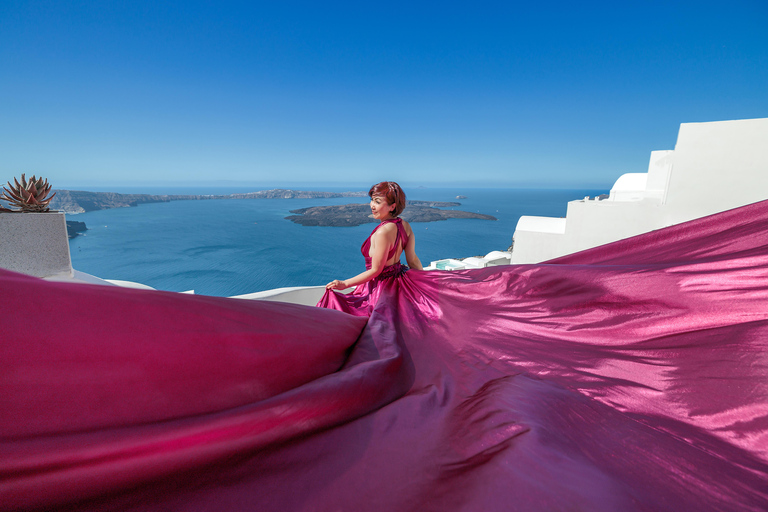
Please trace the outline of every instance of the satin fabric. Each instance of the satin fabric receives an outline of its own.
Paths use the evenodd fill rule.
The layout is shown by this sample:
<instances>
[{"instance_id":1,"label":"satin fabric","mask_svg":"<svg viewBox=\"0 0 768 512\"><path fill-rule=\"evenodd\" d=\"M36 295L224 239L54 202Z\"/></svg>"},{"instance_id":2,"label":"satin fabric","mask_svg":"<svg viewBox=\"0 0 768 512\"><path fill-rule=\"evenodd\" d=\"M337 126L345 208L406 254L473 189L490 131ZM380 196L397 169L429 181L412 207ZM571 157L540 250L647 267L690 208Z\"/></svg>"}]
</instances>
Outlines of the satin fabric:
<instances>
[{"instance_id":1,"label":"satin fabric","mask_svg":"<svg viewBox=\"0 0 768 512\"><path fill-rule=\"evenodd\" d=\"M366 319L320 308L262 304L152 292L49 283L5 272L0 273L3 327L1 396L3 416L0 449L0 502L5 510L68 507L86 510L497 511L516 510L767 510L768 501L768 202L763 202L540 264L448 272L411 271L379 281L370 317L353 345L348 345ZM200 389L216 390L225 372L216 371L218 356L234 365L239 355L220 333L250 331L248 350L258 353L263 336L285 346L278 375L294 379L285 391L269 376L249 402L247 389L260 372L236 371L224 384L220 403L214 392L197 407ZM166 384L178 375L193 375L194 388ZM328 353L301 354L309 345L331 343ZM55 392L59 382L79 391L81 396ZM329 371L339 360L339 349L347 355L338 371ZM194 321L200 314L217 320L209 324ZM164 413L155 402L178 405ZM185 329L181 335L165 341L175 329ZM141 341L134 353L124 346ZM178 356L185 363L167 367ZM149 391L153 404L140 399ZM319 336L303 345L303 336ZM153 382L135 389L144 378Z\"/></svg>"}]
</instances>

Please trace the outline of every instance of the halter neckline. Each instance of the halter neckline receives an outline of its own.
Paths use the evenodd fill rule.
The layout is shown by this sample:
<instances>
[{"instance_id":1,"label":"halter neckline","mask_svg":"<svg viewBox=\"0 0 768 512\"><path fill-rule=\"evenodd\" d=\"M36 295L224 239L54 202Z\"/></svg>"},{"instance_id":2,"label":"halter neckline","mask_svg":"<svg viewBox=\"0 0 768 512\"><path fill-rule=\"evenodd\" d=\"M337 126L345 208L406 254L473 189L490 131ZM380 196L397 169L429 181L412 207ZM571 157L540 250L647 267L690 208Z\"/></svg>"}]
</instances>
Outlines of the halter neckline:
<instances>
[{"instance_id":1,"label":"halter neckline","mask_svg":"<svg viewBox=\"0 0 768 512\"><path fill-rule=\"evenodd\" d=\"M382 226L388 223L393 223L396 225L397 231L395 242L393 247L387 255L386 261L389 261L396 254L398 247L398 242L402 242L402 250L404 250L408 242L408 236L402 224L402 220L399 216L391 219L386 219L380 222L373 230L367 239L366 239L361 248L362 255L364 256L367 270L371 268L372 260L369 254L370 252L371 238L376 231ZM396 265L399 262L395 262Z\"/></svg>"}]
</instances>

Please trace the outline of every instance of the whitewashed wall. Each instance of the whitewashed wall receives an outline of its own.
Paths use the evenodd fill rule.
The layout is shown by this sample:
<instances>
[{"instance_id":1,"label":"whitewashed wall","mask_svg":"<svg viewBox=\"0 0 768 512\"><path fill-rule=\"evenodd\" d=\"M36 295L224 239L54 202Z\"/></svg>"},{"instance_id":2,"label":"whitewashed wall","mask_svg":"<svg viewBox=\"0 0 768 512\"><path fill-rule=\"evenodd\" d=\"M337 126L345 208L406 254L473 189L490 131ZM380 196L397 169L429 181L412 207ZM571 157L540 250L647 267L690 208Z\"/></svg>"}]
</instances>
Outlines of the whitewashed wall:
<instances>
[{"instance_id":1,"label":"whitewashed wall","mask_svg":"<svg viewBox=\"0 0 768 512\"><path fill-rule=\"evenodd\" d=\"M514 236L512 263L536 263L657 229L763 200L768 199L768 119L746 120L682 124L674 151L652 151L647 173L633 173L622 175L612 189L608 199L600 200L578 200L569 202L565 220L525 216L518 222ZM559 233L551 227L556 225L562 226Z\"/></svg>"}]
</instances>

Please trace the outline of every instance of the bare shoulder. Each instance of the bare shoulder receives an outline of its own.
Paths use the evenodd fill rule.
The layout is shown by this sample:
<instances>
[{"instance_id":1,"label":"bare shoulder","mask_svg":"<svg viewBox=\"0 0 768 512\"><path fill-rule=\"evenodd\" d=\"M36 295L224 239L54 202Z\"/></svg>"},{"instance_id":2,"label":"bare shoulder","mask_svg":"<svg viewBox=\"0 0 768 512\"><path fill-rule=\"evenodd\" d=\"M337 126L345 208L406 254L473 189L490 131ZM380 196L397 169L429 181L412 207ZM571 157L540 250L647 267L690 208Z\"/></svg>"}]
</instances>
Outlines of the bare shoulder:
<instances>
[{"instance_id":1,"label":"bare shoulder","mask_svg":"<svg viewBox=\"0 0 768 512\"><path fill-rule=\"evenodd\" d=\"M397 230L396 226L392 223L387 223L376 230L372 238L381 239L394 239L396 234Z\"/></svg>"},{"instance_id":2,"label":"bare shoulder","mask_svg":"<svg viewBox=\"0 0 768 512\"><path fill-rule=\"evenodd\" d=\"M408 235L411 236L413 235L413 231L410 225L407 221L401 219L401 220L403 227Z\"/></svg>"},{"instance_id":3,"label":"bare shoulder","mask_svg":"<svg viewBox=\"0 0 768 512\"><path fill-rule=\"evenodd\" d=\"M377 233L393 233L397 231L397 229L395 223L386 223L378 228Z\"/></svg>"}]
</instances>

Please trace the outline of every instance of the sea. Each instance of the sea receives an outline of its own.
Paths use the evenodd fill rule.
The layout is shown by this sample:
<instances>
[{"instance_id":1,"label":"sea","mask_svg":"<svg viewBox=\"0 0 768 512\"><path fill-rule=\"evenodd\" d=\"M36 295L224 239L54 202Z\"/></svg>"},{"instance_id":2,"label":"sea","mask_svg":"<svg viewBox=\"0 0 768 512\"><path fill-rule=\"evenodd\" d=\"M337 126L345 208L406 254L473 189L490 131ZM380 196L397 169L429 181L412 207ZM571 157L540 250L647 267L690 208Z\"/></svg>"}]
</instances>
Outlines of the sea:
<instances>
[{"instance_id":1,"label":"sea","mask_svg":"<svg viewBox=\"0 0 768 512\"><path fill-rule=\"evenodd\" d=\"M313 227L300 225L285 219L292 210L306 207L368 202L367 198L344 197L324 199L216 199L156 203L67 215L67 219L85 222L89 230L69 241L72 263L75 269L101 278L134 281L162 290L220 296L232 296L283 287L323 285L332 280L350 278L365 269L360 247L374 227L374 223L353 227ZM416 251L424 266L438 259L482 256L494 250L506 251L510 246L517 222L522 215L565 217L568 201L601 194L608 191L590 189L436 188L419 187L405 190L409 200L461 202L455 209L492 215L499 220L459 219L412 224L416 240ZM112 192L159 194L226 194L255 191L251 188L183 187L135 188L112 188ZM357 191L360 187L292 187L297 190Z\"/></svg>"}]
</instances>

